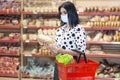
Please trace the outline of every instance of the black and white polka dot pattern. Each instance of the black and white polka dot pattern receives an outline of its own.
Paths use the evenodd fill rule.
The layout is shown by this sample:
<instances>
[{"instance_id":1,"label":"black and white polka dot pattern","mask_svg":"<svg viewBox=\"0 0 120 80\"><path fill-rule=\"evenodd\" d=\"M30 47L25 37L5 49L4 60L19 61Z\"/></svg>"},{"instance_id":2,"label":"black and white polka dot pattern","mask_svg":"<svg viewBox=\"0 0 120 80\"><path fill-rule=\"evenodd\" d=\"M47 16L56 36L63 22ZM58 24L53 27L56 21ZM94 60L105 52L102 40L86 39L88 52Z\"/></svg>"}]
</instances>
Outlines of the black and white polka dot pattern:
<instances>
[{"instance_id":1,"label":"black and white polka dot pattern","mask_svg":"<svg viewBox=\"0 0 120 80\"><path fill-rule=\"evenodd\" d=\"M58 45L64 49L65 49L69 50L67 49L72 50L76 50L84 53L86 48L86 36L84 28L83 28L79 25L75 26L77 27L71 28L69 30L65 31L66 25L65 25L63 26L59 28L58 28L57 32L56 36L57 34L56 39L57 45Z\"/></svg>"}]
</instances>

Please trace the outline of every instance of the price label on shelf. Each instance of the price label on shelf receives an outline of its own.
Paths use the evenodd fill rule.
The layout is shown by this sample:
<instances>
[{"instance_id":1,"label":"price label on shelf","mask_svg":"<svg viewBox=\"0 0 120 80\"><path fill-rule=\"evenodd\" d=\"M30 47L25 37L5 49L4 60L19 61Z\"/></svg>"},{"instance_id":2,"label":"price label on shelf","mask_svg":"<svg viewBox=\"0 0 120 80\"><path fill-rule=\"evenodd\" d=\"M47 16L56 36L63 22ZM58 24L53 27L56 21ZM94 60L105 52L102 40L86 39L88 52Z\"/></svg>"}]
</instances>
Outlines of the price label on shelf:
<instances>
[{"instance_id":1,"label":"price label on shelf","mask_svg":"<svg viewBox=\"0 0 120 80\"><path fill-rule=\"evenodd\" d=\"M32 54L25 54L25 56L32 56Z\"/></svg>"},{"instance_id":2,"label":"price label on shelf","mask_svg":"<svg viewBox=\"0 0 120 80\"><path fill-rule=\"evenodd\" d=\"M118 31L120 31L120 27L119 26Z\"/></svg>"},{"instance_id":3,"label":"price label on shelf","mask_svg":"<svg viewBox=\"0 0 120 80\"><path fill-rule=\"evenodd\" d=\"M29 28L26 26L24 26L24 28Z\"/></svg>"},{"instance_id":4,"label":"price label on shelf","mask_svg":"<svg viewBox=\"0 0 120 80\"><path fill-rule=\"evenodd\" d=\"M33 10L33 14L38 14L38 12L34 11Z\"/></svg>"},{"instance_id":5,"label":"price label on shelf","mask_svg":"<svg viewBox=\"0 0 120 80\"><path fill-rule=\"evenodd\" d=\"M28 43L31 41L27 40L24 42Z\"/></svg>"}]
</instances>

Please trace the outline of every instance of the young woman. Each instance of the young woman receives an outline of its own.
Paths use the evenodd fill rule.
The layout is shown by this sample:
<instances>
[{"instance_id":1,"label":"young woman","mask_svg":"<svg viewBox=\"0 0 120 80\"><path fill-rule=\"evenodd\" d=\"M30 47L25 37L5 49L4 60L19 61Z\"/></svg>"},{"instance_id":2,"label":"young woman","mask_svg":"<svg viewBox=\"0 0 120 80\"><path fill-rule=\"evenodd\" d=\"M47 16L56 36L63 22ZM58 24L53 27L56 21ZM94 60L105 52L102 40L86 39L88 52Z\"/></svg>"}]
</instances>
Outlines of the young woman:
<instances>
[{"instance_id":1,"label":"young woman","mask_svg":"<svg viewBox=\"0 0 120 80\"><path fill-rule=\"evenodd\" d=\"M79 21L79 20L78 16L77 11L73 3L68 1L66 2L65 2L59 6L58 10L59 14L59 18L61 22L61 27L57 29L56 37L55 41L57 42L55 42L56 46L54 45L50 45L48 44L47 46L52 52L56 54L59 53L65 54L68 53L71 55L75 56L79 56L79 53L85 53L86 45L86 36L84 28L80 26ZM60 80L58 79L57 68L57 64L55 67L54 80Z\"/></svg>"}]
</instances>

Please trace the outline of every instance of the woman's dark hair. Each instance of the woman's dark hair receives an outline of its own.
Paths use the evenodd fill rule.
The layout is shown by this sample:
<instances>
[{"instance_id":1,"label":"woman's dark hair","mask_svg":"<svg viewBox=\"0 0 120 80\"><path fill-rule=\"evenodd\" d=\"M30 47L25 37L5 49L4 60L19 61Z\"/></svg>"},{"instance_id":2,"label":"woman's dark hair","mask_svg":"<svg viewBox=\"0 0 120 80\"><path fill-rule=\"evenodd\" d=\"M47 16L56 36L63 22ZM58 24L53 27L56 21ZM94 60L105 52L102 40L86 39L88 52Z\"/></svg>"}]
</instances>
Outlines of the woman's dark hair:
<instances>
[{"instance_id":1,"label":"woman's dark hair","mask_svg":"<svg viewBox=\"0 0 120 80\"><path fill-rule=\"evenodd\" d=\"M60 13L61 8L63 8L67 11L69 23L71 27L73 27L77 25L78 23L79 25L79 20L78 16L77 11L73 3L69 1L68 1L66 2L65 2L59 6L58 10L58 14L60 21L61 19L61 11ZM62 25L65 24L65 23L61 21Z\"/></svg>"}]
</instances>

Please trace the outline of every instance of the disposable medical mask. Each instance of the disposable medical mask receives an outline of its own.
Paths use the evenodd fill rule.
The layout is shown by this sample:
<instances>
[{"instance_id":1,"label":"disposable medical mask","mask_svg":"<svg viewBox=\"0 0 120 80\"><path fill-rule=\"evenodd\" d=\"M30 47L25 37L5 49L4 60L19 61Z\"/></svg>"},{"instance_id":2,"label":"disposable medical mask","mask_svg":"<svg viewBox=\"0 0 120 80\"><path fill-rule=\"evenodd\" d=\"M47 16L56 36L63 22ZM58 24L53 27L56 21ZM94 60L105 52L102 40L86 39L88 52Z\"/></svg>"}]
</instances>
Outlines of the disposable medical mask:
<instances>
[{"instance_id":1,"label":"disposable medical mask","mask_svg":"<svg viewBox=\"0 0 120 80\"><path fill-rule=\"evenodd\" d=\"M64 23L68 23L69 22L68 19L68 14L64 14L66 15L61 15L61 19Z\"/></svg>"}]
</instances>

